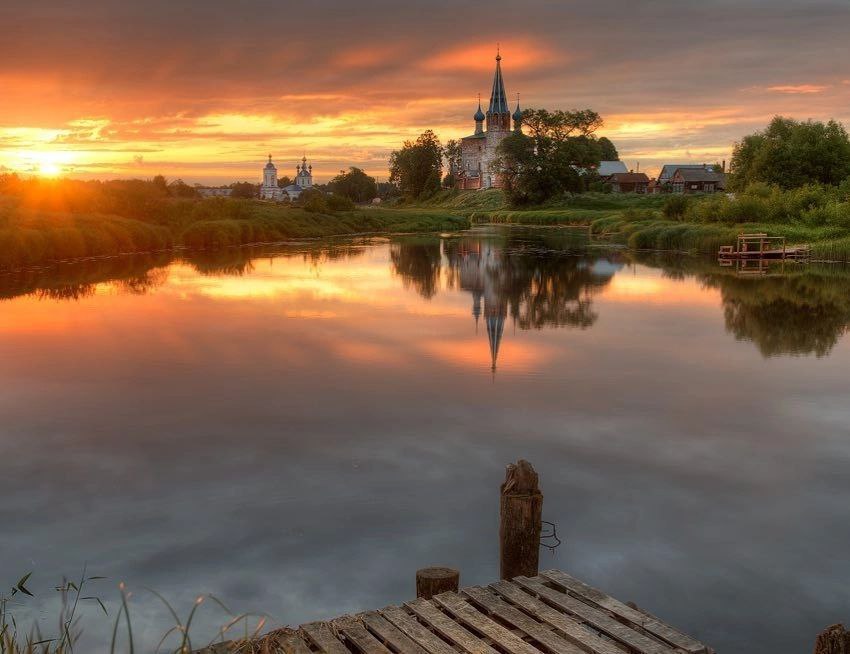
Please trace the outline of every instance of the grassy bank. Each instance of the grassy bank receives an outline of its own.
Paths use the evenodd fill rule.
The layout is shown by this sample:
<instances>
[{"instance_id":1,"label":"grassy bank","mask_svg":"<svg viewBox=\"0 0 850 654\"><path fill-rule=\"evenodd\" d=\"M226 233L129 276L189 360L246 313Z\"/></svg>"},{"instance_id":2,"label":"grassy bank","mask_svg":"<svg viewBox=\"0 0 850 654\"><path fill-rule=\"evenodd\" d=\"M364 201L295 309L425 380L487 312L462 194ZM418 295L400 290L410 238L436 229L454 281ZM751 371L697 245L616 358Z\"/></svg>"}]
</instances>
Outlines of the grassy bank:
<instances>
[{"instance_id":1,"label":"grassy bank","mask_svg":"<svg viewBox=\"0 0 850 654\"><path fill-rule=\"evenodd\" d=\"M500 191L492 190L475 193L441 192L422 205L463 212L473 224L568 225L588 225L596 236L605 241L637 249L673 250L715 254L721 245L734 244L737 235L743 232L764 232L774 236L785 236L789 245L810 244L815 259L834 261L850 261L850 188L813 186L786 191L762 186L755 186L733 197L721 194L706 196L642 196L587 193L575 196L565 196L539 207L516 209L508 208Z\"/></svg>"},{"instance_id":2,"label":"grassy bank","mask_svg":"<svg viewBox=\"0 0 850 654\"><path fill-rule=\"evenodd\" d=\"M163 199L149 205L150 213L140 214L137 208L126 211L135 217L92 211L90 207L40 205L15 196L0 196L0 269L14 269L64 260L170 250L179 246L194 248L215 248L245 244L362 233L428 232L463 229L469 226L468 218L458 213L436 208L406 208L402 210L374 208L328 213L312 213L301 208L239 199Z\"/></svg>"}]
</instances>

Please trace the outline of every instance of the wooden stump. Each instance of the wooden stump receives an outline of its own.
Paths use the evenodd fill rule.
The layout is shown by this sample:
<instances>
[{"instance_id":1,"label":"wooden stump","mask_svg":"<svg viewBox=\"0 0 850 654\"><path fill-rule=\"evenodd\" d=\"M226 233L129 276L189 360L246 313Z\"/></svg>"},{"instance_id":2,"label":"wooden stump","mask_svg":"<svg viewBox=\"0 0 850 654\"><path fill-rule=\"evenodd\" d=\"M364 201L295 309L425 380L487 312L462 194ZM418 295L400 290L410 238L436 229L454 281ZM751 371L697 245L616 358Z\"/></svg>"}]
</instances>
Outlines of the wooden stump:
<instances>
[{"instance_id":1,"label":"wooden stump","mask_svg":"<svg viewBox=\"0 0 850 654\"><path fill-rule=\"evenodd\" d=\"M843 624L836 624L827 628L817 637L814 650L814 654L850 654L850 631L846 630Z\"/></svg>"},{"instance_id":2,"label":"wooden stump","mask_svg":"<svg viewBox=\"0 0 850 654\"><path fill-rule=\"evenodd\" d=\"M538 476L529 462L521 459L515 464L507 465L505 482L501 485L500 518L500 574L502 579L509 580L519 576L532 577L538 575L540 539L542 528L542 511L543 497L538 484Z\"/></svg>"},{"instance_id":3,"label":"wooden stump","mask_svg":"<svg viewBox=\"0 0 850 654\"><path fill-rule=\"evenodd\" d=\"M430 567L418 570L416 574L416 594L417 598L431 599L435 595L449 591L456 592L459 587L459 571L448 567Z\"/></svg>"}]
</instances>

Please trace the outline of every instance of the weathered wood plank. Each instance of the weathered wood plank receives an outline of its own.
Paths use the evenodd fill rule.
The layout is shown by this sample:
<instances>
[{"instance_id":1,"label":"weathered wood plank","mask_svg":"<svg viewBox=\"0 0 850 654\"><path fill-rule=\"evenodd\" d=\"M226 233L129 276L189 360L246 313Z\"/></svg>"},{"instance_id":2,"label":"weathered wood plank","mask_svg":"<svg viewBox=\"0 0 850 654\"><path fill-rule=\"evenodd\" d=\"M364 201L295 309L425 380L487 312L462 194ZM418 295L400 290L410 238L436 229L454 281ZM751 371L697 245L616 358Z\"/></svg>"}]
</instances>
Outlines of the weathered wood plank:
<instances>
[{"instance_id":1,"label":"weathered wood plank","mask_svg":"<svg viewBox=\"0 0 850 654\"><path fill-rule=\"evenodd\" d=\"M650 615L632 608L605 593L578 580L566 573L556 570L549 570L541 573L541 576L566 590L589 600L619 617L640 627L674 646L695 654L703 654L709 650L704 644Z\"/></svg>"},{"instance_id":2,"label":"weathered wood plank","mask_svg":"<svg viewBox=\"0 0 850 654\"><path fill-rule=\"evenodd\" d=\"M560 636L546 626L496 596L492 591L479 587L471 587L463 590L463 594L488 613L497 617L523 632L554 654L584 654L585 650Z\"/></svg>"},{"instance_id":3,"label":"weathered wood plank","mask_svg":"<svg viewBox=\"0 0 850 654\"><path fill-rule=\"evenodd\" d=\"M674 651L672 648L623 624L610 616L605 612L571 596L547 587L543 583L542 578L517 577L514 582L532 592L545 601L562 610L574 614L604 633L643 654L669 654Z\"/></svg>"},{"instance_id":4,"label":"weathered wood plank","mask_svg":"<svg viewBox=\"0 0 850 654\"><path fill-rule=\"evenodd\" d=\"M376 611L370 611L357 615L364 624L378 639L387 644L395 651L405 654L428 654L426 650Z\"/></svg>"},{"instance_id":5,"label":"weathered wood plank","mask_svg":"<svg viewBox=\"0 0 850 654\"><path fill-rule=\"evenodd\" d=\"M312 654L310 649L300 636L293 634L285 634L277 637L280 650L285 654Z\"/></svg>"},{"instance_id":6,"label":"weathered wood plank","mask_svg":"<svg viewBox=\"0 0 850 654\"><path fill-rule=\"evenodd\" d=\"M418 599L404 604L420 618L431 626L437 633L446 638L469 654L496 654L495 650L472 633L443 613L429 600Z\"/></svg>"},{"instance_id":7,"label":"weathered wood plank","mask_svg":"<svg viewBox=\"0 0 850 654\"><path fill-rule=\"evenodd\" d=\"M513 583L504 581L489 585L497 593L514 604L533 614L536 618L553 626L566 638L586 651L596 654L622 654L622 650L617 647L614 643L602 637L597 633L578 621L572 616L559 611L529 594Z\"/></svg>"},{"instance_id":8,"label":"weathered wood plank","mask_svg":"<svg viewBox=\"0 0 850 654\"><path fill-rule=\"evenodd\" d=\"M333 624L339 634L340 632L347 640L353 644L356 649L364 654L392 654L392 652L387 648L370 633L369 633L360 620L350 616L335 620Z\"/></svg>"},{"instance_id":9,"label":"weathered wood plank","mask_svg":"<svg viewBox=\"0 0 850 654\"><path fill-rule=\"evenodd\" d=\"M456 650L421 624L413 617L399 607L392 606L384 608L380 612L387 620L431 654L459 654Z\"/></svg>"},{"instance_id":10,"label":"weathered wood plank","mask_svg":"<svg viewBox=\"0 0 850 654\"><path fill-rule=\"evenodd\" d=\"M472 628L490 638L498 646L511 654L541 654L537 649L485 615L473 606L466 602L464 598L454 593L444 593L434 596L433 601L443 607L455 616L456 620Z\"/></svg>"},{"instance_id":11,"label":"weathered wood plank","mask_svg":"<svg viewBox=\"0 0 850 654\"><path fill-rule=\"evenodd\" d=\"M324 622L315 622L302 625L300 629L324 654L350 654L348 650L335 635L330 625Z\"/></svg>"}]
</instances>

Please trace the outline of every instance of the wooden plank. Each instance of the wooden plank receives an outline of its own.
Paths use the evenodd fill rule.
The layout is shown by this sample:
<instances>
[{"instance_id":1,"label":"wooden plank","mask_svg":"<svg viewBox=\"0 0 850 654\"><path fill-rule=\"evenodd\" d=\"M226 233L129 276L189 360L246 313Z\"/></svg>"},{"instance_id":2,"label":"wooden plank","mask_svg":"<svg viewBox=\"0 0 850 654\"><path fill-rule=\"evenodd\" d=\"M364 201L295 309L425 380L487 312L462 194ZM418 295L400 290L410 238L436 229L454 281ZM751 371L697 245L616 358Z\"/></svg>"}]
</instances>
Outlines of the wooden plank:
<instances>
[{"instance_id":1,"label":"wooden plank","mask_svg":"<svg viewBox=\"0 0 850 654\"><path fill-rule=\"evenodd\" d=\"M284 654L312 654L310 649L300 636L293 634L285 634L277 637L280 648Z\"/></svg>"},{"instance_id":2,"label":"wooden plank","mask_svg":"<svg viewBox=\"0 0 850 654\"><path fill-rule=\"evenodd\" d=\"M479 587L471 587L463 590L463 594L490 614L495 616L523 632L554 654L584 654L585 651L557 634L549 628L496 596L492 591Z\"/></svg>"},{"instance_id":3,"label":"wooden plank","mask_svg":"<svg viewBox=\"0 0 850 654\"><path fill-rule=\"evenodd\" d=\"M527 593L513 583L505 581L501 581L489 586L497 593L514 604L529 612L536 618L553 626L566 638L586 651L592 654L622 654L622 650L612 642L604 638L576 620L573 616L562 613Z\"/></svg>"},{"instance_id":4,"label":"wooden plank","mask_svg":"<svg viewBox=\"0 0 850 654\"><path fill-rule=\"evenodd\" d=\"M434 597L434 601L454 615L456 619L493 640L495 644L510 654L541 654L537 649L485 615L473 606L466 602L464 598L454 593L443 593Z\"/></svg>"},{"instance_id":5,"label":"wooden plank","mask_svg":"<svg viewBox=\"0 0 850 654\"><path fill-rule=\"evenodd\" d=\"M428 654L426 650L405 634L376 611L368 611L357 616L370 631L382 642L389 645L396 652L400 652L404 654Z\"/></svg>"},{"instance_id":6,"label":"wooden plank","mask_svg":"<svg viewBox=\"0 0 850 654\"><path fill-rule=\"evenodd\" d=\"M382 609L379 613L406 635L431 654L459 654L456 650L421 624L413 617L401 608L392 606Z\"/></svg>"},{"instance_id":7,"label":"wooden plank","mask_svg":"<svg viewBox=\"0 0 850 654\"><path fill-rule=\"evenodd\" d=\"M404 604L421 619L428 624L438 633L459 647L468 654L497 654L495 650L472 633L443 613L429 600L418 599Z\"/></svg>"},{"instance_id":8,"label":"wooden plank","mask_svg":"<svg viewBox=\"0 0 850 654\"><path fill-rule=\"evenodd\" d=\"M330 625L324 622L315 622L302 625L299 629L325 654L351 654L348 650L335 635Z\"/></svg>"},{"instance_id":9,"label":"wooden plank","mask_svg":"<svg viewBox=\"0 0 850 654\"><path fill-rule=\"evenodd\" d=\"M674 651L672 648L623 624L610 616L605 612L571 596L547 587L543 583L542 578L517 577L514 582L532 592L545 601L559 609L574 614L604 633L643 654L669 654Z\"/></svg>"},{"instance_id":10,"label":"wooden plank","mask_svg":"<svg viewBox=\"0 0 850 654\"><path fill-rule=\"evenodd\" d=\"M360 620L349 616L334 620L333 624L338 634L342 634L346 639L353 644L356 649L364 654L392 654L392 652L388 649L370 633L366 629Z\"/></svg>"},{"instance_id":11,"label":"wooden plank","mask_svg":"<svg viewBox=\"0 0 850 654\"><path fill-rule=\"evenodd\" d=\"M563 572L556 570L541 572L541 576L570 592L589 600L613 613L617 616L640 627L674 646L695 654L703 654L709 650L704 644L650 615L632 608L601 591L586 584Z\"/></svg>"}]
</instances>

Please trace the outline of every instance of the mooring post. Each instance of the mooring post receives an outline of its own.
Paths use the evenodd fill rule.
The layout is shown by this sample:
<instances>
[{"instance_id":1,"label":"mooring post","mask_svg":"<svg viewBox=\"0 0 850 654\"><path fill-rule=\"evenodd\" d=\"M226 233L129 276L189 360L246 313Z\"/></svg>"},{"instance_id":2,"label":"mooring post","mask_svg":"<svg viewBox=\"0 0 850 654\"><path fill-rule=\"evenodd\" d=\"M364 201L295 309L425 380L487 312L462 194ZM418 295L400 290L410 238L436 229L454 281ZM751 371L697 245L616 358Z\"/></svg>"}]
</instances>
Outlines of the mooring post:
<instances>
[{"instance_id":1,"label":"mooring post","mask_svg":"<svg viewBox=\"0 0 850 654\"><path fill-rule=\"evenodd\" d=\"M515 464L507 465L505 482L501 485L500 508L500 574L502 580L509 580L519 576L533 577L538 574L540 540L542 528L542 513L543 495L540 490L538 476L528 461L521 459Z\"/></svg>"},{"instance_id":2,"label":"mooring post","mask_svg":"<svg viewBox=\"0 0 850 654\"><path fill-rule=\"evenodd\" d=\"M814 649L814 654L850 654L850 631L846 630L843 624L836 624L827 628L817 637Z\"/></svg>"},{"instance_id":3,"label":"mooring post","mask_svg":"<svg viewBox=\"0 0 850 654\"><path fill-rule=\"evenodd\" d=\"M446 567L429 567L418 570L416 574L416 598L430 599L435 595L448 591L456 592L459 587L459 578L460 574L458 570Z\"/></svg>"}]
</instances>

